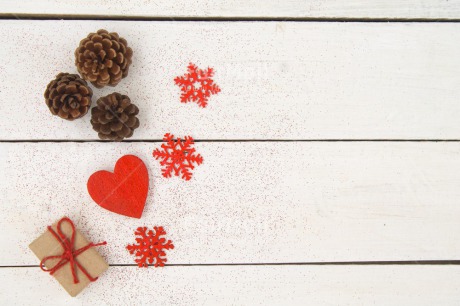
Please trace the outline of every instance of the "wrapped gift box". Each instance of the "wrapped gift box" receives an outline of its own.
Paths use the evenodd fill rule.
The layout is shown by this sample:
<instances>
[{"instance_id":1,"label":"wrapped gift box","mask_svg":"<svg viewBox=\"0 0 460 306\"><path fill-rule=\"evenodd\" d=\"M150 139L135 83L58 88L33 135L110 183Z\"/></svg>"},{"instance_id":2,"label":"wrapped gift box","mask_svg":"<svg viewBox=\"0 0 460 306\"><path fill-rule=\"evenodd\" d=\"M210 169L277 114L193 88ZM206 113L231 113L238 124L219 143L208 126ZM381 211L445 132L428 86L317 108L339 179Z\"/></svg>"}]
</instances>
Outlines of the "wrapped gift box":
<instances>
[{"instance_id":1,"label":"wrapped gift box","mask_svg":"<svg viewBox=\"0 0 460 306\"><path fill-rule=\"evenodd\" d=\"M66 260L66 251L63 246L58 237L57 238L49 228L28 246L33 251L40 261L46 259L43 263L44 269L49 270L52 274L72 297L77 295L109 267L106 261L100 255L94 246L105 244L105 242L100 244L95 244L79 253L78 250L87 246L91 243L75 228L75 232L73 244L71 247L76 263L74 264L75 280L72 271L70 260ZM59 237L62 233L66 238L61 240L65 243L71 244L73 230L73 224L68 218L64 217L50 227ZM61 260L63 264L56 271L52 271ZM86 276L84 270L88 273L93 280ZM60 221L60 232L57 226ZM56 258L48 258L51 256L56 256Z\"/></svg>"}]
</instances>

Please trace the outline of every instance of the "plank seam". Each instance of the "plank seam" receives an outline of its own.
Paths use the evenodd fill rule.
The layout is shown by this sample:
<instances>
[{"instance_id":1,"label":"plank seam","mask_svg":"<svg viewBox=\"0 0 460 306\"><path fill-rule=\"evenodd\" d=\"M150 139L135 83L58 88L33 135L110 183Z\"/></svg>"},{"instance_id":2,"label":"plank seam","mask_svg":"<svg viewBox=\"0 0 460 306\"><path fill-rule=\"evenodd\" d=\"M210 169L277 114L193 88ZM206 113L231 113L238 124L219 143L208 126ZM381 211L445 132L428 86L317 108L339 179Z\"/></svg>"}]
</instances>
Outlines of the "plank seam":
<instances>
[{"instance_id":1,"label":"plank seam","mask_svg":"<svg viewBox=\"0 0 460 306\"><path fill-rule=\"evenodd\" d=\"M361 266L366 265L366 266L397 265L460 265L460 260L418 260L414 261L361 261L339 262L299 262L277 263L220 263L198 264L165 264L165 267L188 267L201 266L205 267L218 266L319 266L317 265L326 266L348 266L357 265ZM38 268L40 265L3 265L5 266L0 266L0 268ZM108 264L112 267L137 267L137 264ZM147 265L151 267L155 265Z\"/></svg>"},{"instance_id":2,"label":"plank seam","mask_svg":"<svg viewBox=\"0 0 460 306\"><path fill-rule=\"evenodd\" d=\"M195 143L218 143L233 142L237 143L242 142L460 142L460 139L195 139ZM99 140L70 140L56 139L54 140L0 140L0 143L113 143L113 141ZM123 140L122 143L158 143L165 142L161 139L146 139L142 140Z\"/></svg>"},{"instance_id":3,"label":"plank seam","mask_svg":"<svg viewBox=\"0 0 460 306\"><path fill-rule=\"evenodd\" d=\"M178 16L158 16L154 17L148 16L132 16L132 17L120 15L79 15L65 14L61 15L53 14L30 14L0 13L0 19L13 20L91 20L95 21L99 20L112 21L164 21L187 22L313 22L368 23L460 23L460 19L456 18L363 18L341 17L259 17L255 16L243 17L226 17L212 16L208 17Z\"/></svg>"}]
</instances>

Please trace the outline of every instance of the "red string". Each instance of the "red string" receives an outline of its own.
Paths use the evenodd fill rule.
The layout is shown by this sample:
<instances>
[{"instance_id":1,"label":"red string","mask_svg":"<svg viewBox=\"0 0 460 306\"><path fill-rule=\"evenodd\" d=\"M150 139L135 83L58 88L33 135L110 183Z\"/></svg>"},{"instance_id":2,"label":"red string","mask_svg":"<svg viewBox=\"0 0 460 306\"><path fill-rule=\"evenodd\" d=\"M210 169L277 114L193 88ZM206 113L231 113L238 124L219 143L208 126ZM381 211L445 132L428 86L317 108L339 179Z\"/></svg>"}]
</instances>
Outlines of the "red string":
<instances>
[{"instance_id":1,"label":"red string","mask_svg":"<svg viewBox=\"0 0 460 306\"><path fill-rule=\"evenodd\" d=\"M57 225L57 233L53 230L51 226L48 226L48 229L52 234L60 243L64 250L63 254L54 256L48 256L43 258L40 263L40 267L43 271L48 272L52 275L63 266L69 262L70 262L70 266L73 277L74 284L80 283L76 275L76 267L80 269L91 282L96 281L98 277L92 278L86 270L76 259L76 257L90 248L95 246L106 245L105 241L100 243L94 244L92 242L85 246L76 250L74 248L75 236L76 232L75 227L73 223L69 218L65 217L60 220ZM61 229L61 225L63 222L67 222L71 225L72 229L72 234L70 240L66 236ZM45 269L45 261L52 259L57 259L60 258L60 261L50 269Z\"/></svg>"}]
</instances>

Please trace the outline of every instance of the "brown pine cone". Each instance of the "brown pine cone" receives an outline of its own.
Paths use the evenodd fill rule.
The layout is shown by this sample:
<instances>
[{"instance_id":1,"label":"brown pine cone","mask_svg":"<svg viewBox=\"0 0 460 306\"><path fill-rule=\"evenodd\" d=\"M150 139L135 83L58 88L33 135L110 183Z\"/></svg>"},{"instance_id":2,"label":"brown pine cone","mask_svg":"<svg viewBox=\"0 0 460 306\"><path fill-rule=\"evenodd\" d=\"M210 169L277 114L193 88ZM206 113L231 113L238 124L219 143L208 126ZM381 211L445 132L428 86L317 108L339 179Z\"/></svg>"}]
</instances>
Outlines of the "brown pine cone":
<instances>
[{"instance_id":1,"label":"brown pine cone","mask_svg":"<svg viewBox=\"0 0 460 306\"><path fill-rule=\"evenodd\" d=\"M115 86L124 78L128 75L129 66L132 61L133 50L128 45L127 41L114 32L110 33L102 28L95 33L91 33L80 42L79 46L75 51L75 63L79 72L85 80L90 81L96 88L101 88L106 85Z\"/></svg>"},{"instance_id":2,"label":"brown pine cone","mask_svg":"<svg viewBox=\"0 0 460 306\"><path fill-rule=\"evenodd\" d=\"M139 121L136 116L139 112L138 106L132 104L129 97L115 92L99 99L98 98L97 105L91 111L92 115L91 122L94 130L98 132L99 138L105 140L111 140L120 141L133 135L133 131L139 126Z\"/></svg>"},{"instance_id":3,"label":"brown pine cone","mask_svg":"<svg viewBox=\"0 0 460 306\"><path fill-rule=\"evenodd\" d=\"M76 74L63 73L59 73L54 80L49 83L44 94L46 104L53 115L57 115L62 118L68 120L73 120L84 116L89 110L91 103L91 98L93 93L86 81Z\"/></svg>"}]
</instances>

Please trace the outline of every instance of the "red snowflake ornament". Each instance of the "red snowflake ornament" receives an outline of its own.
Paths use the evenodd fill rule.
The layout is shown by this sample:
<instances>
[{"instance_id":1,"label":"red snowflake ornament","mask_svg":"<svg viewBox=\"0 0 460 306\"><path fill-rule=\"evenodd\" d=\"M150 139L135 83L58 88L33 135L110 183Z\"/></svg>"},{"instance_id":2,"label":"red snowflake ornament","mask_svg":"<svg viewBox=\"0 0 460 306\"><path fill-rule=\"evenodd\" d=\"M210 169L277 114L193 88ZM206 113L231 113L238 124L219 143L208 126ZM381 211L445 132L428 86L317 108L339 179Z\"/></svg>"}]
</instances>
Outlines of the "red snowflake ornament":
<instances>
[{"instance_id":1,"label":"red snowflake ornament","mask_svg":"<svg viewBox=\"0 0 460 306\"><path fill-rule=\"evenodd\" d=\"M174 80L176 85L180 86L182 92L181 97L181 103L193 102L197 102L197 104L203 108L207 106L208 100L211 95L219 93L221 90L214 82L211 78L214 74L213 68L209 68L202 70L192 63L190 63L188 67L188 73L180 77L176 77Z\"/></svg>"},{"instance_id":2,"label":"red snowflake ornament","mask_svg":"<svg viewBox=\"0 0 460 306\"><path fill-rule=\"evenodd\" d=\"M174 135L168 133L165 134L163 140L167 143L161 145L162 150L155 149L152 156L157 160L161 158L160 165L164 166L162 170L162 175L167 178L171 177L172 173L176 176L182 175L182 178L187 181L191 179L192 175L191 170L194 170L194 164L200 165L203 161L201 154L195 154L195 149L192 147L194 143L193 137L185 136L183 141L179 137L175 142Z\"/></svg>"},{"instance_id":3,"label":"red snowflake ornament","mask_svg":"<svg viewBox=\"0 0 460 306\"><path fill-rule=\"evenodd\" d=\"M154 265L154 267L163 267L167 261L166 257L165 259L166 254L164 250L174 249L174 245L173 245L171 240L166 241L166 239L161 236L166 234L165 230L161 227L154 227L155 234L152 230L147 230L147 227L140 227L135 231L135 235L140 236L134 240L136 240L137 244L133 244L126 247L130 254L134 254L137 258L135 261L139 267L148 267L148 265Z\"/></svg>"}]
</instances>

